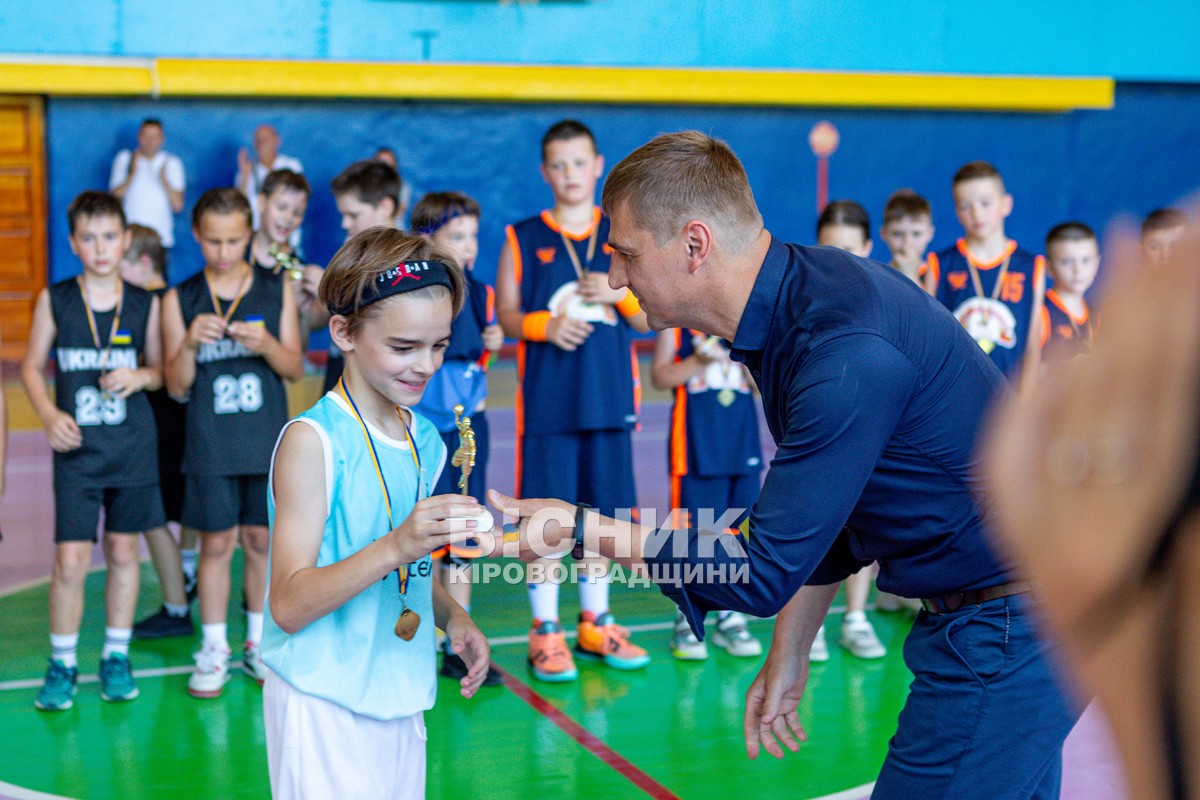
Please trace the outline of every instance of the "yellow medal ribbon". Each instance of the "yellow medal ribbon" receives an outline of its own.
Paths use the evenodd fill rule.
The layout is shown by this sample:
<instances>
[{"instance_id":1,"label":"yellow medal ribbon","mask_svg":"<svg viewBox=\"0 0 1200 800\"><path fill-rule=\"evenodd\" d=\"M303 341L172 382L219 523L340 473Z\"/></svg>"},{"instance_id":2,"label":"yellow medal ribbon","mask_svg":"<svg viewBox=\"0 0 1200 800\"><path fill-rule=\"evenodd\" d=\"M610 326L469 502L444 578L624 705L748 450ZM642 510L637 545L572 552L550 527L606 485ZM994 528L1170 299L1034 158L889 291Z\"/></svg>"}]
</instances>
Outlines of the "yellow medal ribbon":
<instances>
[{"instance_id":1,"label":"yellow medal ribbon","mask_svg":"<svg viewBox=\"0 0 1200 800\"><path fill-rule=\"evenodd\" d=\"M100 367L101 379L105 374L114 336L118 333L123 304L123 282L118 282L118 296L114 316L109 335L100 359ZM91 336L96 349L100 350L101 344L93 310L90 301L90 297L83 276L78 276L77 282L84 304Z\"/></svg>"},{"instance_id":2,"label":"yellow medal ribbon","mask_svg":"<svg viewBox=\"0 0 1200 800\"><path fill-rule=\"evenodd\" d=\"M335 390L346 400L362 430L384 498L386 512L390 531L395 528L389 490L380 465L375 445L365 422L346 386L343 378L339 378ZM402 610L396 626L396 632L399 637L407 641L413 639L421 618L407 607L406 598L409 564L402 564L396 570L399 582L399 588ZM422 473L419 453L408 424L404 419L400 408L396 407L396 412L404 426L406 439L416 471L416 501L421 500L421 481Z\"/></svg>"},{"instance_id":3,"label":"yellow medal ribbon","mask_svg":"<svg viewBox=\"0 0 1200 800\"><path fill-rule=\"evenodd\" d=\"M205 279L215 313L224 323L228 324L245 294L250 273L248 264L244 263L241 281L235 297L228 309L222 312L218 296L207 273L205 275Z\"/></svg>"}]
</instances>

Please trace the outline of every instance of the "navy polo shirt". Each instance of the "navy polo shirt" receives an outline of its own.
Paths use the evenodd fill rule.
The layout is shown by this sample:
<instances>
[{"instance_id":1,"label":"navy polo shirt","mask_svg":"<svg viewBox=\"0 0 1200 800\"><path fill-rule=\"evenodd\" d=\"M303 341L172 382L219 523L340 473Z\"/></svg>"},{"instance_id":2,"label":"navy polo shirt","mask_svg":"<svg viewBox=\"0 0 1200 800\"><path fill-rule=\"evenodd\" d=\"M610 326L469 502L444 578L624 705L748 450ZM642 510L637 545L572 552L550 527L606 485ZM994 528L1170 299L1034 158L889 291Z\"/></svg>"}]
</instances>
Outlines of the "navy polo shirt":
<instances>
[{"instance_id":1,"label":"navy polo shirt","mask_svg":"<svg viewBox=\"0 0 1200 800\"><path fill-rule=\"evenodd\" d=\"M733 358L746 364L760 387L767 423L778 448L749 521L749 535L736 537L697 531L654 531L644 547L651 578L680 606L699 635L707 611L727 608L765 617L775 613L804 585L837 583L874 560L880 562L879 588L906 597L926 597L993 586L1009 580L1006 568L990 547L976 495L980 482L974 449L989 403L1008 386L1000 372L948 311L895 269L827 247L803 247L772 240L732 343Z\"/></svg>"}]
</instances>

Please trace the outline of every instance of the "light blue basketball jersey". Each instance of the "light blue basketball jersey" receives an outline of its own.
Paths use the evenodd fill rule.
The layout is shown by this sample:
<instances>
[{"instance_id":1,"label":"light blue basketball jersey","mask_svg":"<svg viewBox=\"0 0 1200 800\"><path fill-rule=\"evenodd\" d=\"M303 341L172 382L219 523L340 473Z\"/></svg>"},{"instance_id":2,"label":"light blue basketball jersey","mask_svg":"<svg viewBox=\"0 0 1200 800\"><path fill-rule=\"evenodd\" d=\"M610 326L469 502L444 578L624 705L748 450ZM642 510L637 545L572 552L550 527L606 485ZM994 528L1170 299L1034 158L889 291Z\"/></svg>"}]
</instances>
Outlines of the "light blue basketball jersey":
<instances>
[{"instance_id":1,"label":"light blue basketball jersey","mask_svg":"<svg viewBox=\"0 0 1200 800\"><path fill-rule=\"evenodd\" d=\"M401 610L397 575L394 571L334 611L293 634L285 633L274 621L267 598L261 654L265 664L296 689L337 704L368 717L385 720L408 716L432 708L436 692L434 622L432 603L432 563L428 556L409 566L407 605L422 618L415 637L407 643L395 635L394 627ZM382 491L361 426L344 400L331 391L290 424L308 424L323 438L328 515L316 567L324 567L351 556L390 530ZM371 434L391 497L393 522L399 526L411 511L417 498L416 469L407 443L390 439L372 427ZM428 497L445 463L446 449L434 425L414 412L412 434L421 460L420 498ZM273 492L269 492L269 511L273 541L276 508Z\"/></svg>"}]
</instances>

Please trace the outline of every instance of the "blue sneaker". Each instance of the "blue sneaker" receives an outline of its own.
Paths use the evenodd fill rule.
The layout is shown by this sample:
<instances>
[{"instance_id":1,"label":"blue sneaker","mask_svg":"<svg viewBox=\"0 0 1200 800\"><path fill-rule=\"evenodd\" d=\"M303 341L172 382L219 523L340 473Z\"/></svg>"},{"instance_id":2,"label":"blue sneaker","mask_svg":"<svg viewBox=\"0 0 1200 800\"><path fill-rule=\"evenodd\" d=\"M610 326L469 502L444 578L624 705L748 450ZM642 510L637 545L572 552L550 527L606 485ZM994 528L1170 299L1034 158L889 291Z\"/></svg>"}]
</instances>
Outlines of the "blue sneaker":
<instances>
[{"instance_id":1,"label":"blue sneaker","mask_svg":"<svg viewBox=\"0 0 1200 800\"><path fill-rule=\"evenodd\" d=\"M35 700L35 707L40 710L49 711L64 711L70 709L73 705L73 698L77 690L77 668L67 668L62 661L50 659L49 666L44 679L44 683Z\"/></svg>"},{"instance_id":2,"label":"blue sneaker","mask_svg":"<svg viewBox=\"0 0 1200 800\"><path fill-rule=\"evenodd\" d=\"M123 702L130 701L138 697L139 692L134 682L128 657L119 653L114 653L101 661L99 673L102 699L109 702Z\"/></svg>"}]
</instances>

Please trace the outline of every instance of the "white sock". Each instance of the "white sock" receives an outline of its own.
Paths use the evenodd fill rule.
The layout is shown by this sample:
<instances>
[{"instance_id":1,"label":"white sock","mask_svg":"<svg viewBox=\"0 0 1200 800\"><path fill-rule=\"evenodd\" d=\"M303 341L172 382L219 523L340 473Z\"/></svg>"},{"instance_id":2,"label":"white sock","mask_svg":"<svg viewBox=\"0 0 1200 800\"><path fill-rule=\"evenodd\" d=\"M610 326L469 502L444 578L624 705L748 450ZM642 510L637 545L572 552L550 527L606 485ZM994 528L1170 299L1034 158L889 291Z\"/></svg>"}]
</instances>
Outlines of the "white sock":
<instances>
[{"instance_id":1,"label":"white sock","mask_svg":"<svg viewBox=\"0 0 1200 800\"><path fill-rule=\"evenodd\" d=\"M581 611L590 612L597 617L609 610L609 597L610 579L608 571L598 577L590 577L586 572L580 575L579 582L579 592Z\"/></svg>"},{"instance_id":2,"label":"white sock","mask_svg":"<svg viewBox=\"0 0 1200 800\"><path fill-rule=\"evenodd\" d=\"M558 610L559 584L552 581L548 581L541 583L531 583L527 584L532 613L534 619L542 622L549 621L557 622L559 618Z\"/></svg>"},{"instance_id":3,"label":"white sock","mask_svg":"<svg viewBox=\"0 0 1200 800\"><path fill-rule=\"evenodd\" d=\"M69 634L58 634L50 633L51 654L52 658L61 662L69 669L77 667L77 649L79 637L79 633Z\"/></svg>"},{"instance_id":4,"label":"white sock","mask_svg":"<svg viewBox=\"0 0 1200 800\"><path fill-rule=\"evenodd\" d=\"M228 649L227 636L227 623L215 623L213 624L202 624L203 642L205 646L213 645L224 649Z\"/></svg>"},{"instance_id":5,"label":"white sock","mask_svg":"<svg viewBox=\"0 0 1200 800\"><path fill-rule=\"evenodd\" d=\"M182 618L188 614L189 606L186 604L176 604L164 603L164 606L170 616L178 618Z\"/></svg>"},{"instance_id":6,"label":"white sock","mask_svg":"<svg viewBox=\"0 0 1200 800\"><path fill-rule=\"evenodd\" d=\"M199 548L194 549L181 549L180 553L181 557L183 572L190 579L194 579L196 575L197 564L199 555Z\"/></svg>"},{"instance_id":7,"label":"white sock","mask_svg":"<svg viewBox=\"0 0 1200 800\"><path fill-rule=\"evenodd\" d=\"M254 612L246 611L247 623L247 641L256 645L260 643L262 639L263 625L264 616L263 612Z\"/></svg>"},{"instance_id":8,"label":"white sock","mask_svg":"<svg viewBox=\"0 0 1200 800\"><path fill-rule=\"evenodd\" d=\"M115 653L128 656L129 646L132 634L132 628L121 628L105 627L105 642L102 654L102 659L106 659Z\"/></svg>"},{"instance_id":9,"label":"white sock","mask_svg":"<svg viewBox=\"0 0 1200 800\"><path fill-rule=\"evenodd\" d=\"M718 624L725 621L727 618L735 612L728 610L723 610L718 612L717 616Z\"/></svg>"},{"instance_id":10,"label":"white sock","mask_svg":"<svg viewBox=\"0 0 1200 800\"><path fill-rule=\"evenodd\" d=\"M865 611L851 611L846 613L843 619L843 625L848 626L860 625L867 622Z\"/></svg>"}]
</instances>

